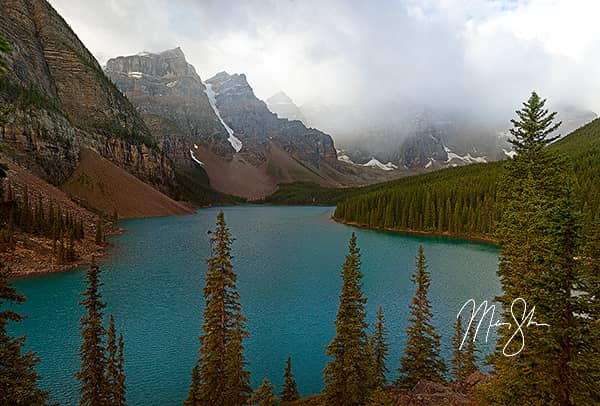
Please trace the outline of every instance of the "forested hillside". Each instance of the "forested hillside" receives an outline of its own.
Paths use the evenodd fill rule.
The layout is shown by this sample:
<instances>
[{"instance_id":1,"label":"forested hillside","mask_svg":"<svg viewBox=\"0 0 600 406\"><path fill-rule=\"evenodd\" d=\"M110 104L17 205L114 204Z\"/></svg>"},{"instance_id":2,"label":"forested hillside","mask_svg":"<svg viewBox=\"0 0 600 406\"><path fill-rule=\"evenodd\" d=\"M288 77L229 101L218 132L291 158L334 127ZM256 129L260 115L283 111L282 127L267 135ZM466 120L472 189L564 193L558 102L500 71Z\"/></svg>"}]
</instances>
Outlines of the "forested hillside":
<instances>
[{"instance_id":1,"label":"forested hillside","mask_svg":"<svg viewBox=\"0 0 600 406\"><path fill-rule=\"evenodd\" d=\"M429 174L407 178L371 187L359 193L355 190L348 191L349 195L337 204L334 218L339 221L377 228L432 232L475 237L488 237L492 234L495 221L498 217L500 209L497 203L497 183L504 164L499 162L443 170ZM556 153L565 155L571 165L578 206L584 214L584 220L587 225L600 216L600 120L597 119L572 133L560 141L548 147Z\"/></svg>"}]
</instances>

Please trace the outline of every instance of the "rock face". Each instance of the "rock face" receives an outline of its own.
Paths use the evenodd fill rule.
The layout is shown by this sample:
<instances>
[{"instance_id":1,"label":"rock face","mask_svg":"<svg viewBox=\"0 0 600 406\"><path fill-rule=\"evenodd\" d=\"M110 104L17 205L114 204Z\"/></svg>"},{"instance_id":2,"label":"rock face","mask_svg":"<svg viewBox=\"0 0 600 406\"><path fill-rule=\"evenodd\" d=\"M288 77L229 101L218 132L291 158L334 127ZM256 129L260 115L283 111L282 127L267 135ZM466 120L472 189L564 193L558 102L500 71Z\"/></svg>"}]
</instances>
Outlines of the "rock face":
<instances>
[{"instance_id":1,"label":"rock face","mask_svg":"<svg viewBox=\"0 0 600 406\"><path fill-rule=\"evenodd\" d=\"M266 100L267 105L270 111L276 114L279 118L283 118L291 120L297 120L301 121L305 124L307 122L299 107L295 104L289 96L283 92L278 92Z\"/></svg>"},{"instance_id":2,"label":"rock face","mask_svg":"<svg viewBox=\"0 0 600 406\"><path fill-rule=\"evenodd\" d=\"M447 159L447 154L444 149L442 143L434 136L430 132L429 136L423 136L423 134L418 134L411 136L404 141L393 158L394 161L411 168L418 167L424 167L428 162L431 159L443 162Z\"/></svg>"},{"instance_id":3,"label":"rock face","mask_svg":"<svg viewBox=\"0 0 600 406\"><path fill-rule=\"evenodd\" d=\"M179 47L156 54L145 52L135 55L118 57L109 60L105 69L110 78L131 101L150 129L153 137L164 152L180 167L207 171L212 187L220 191L252 199L262 198L276 190L277 184L299 180L338 185L337 176L344 177L336 168L340 166L331 137L317 130L307 128L300 122L279 118L268 109L266 104L255 96L244 75L230 75L223 72L203 82Z\"/></svg>"},{"instance_id":4,"label":"rock face","mask_svg":"<svg viewBox=\"0 0 600 406\"><path fill-rule=\"evenodd\" d=\"M480 404L477 400L473 398L472 393L475 386L489 382L490 377L480 372L476 372L468 378L470 383L461 383L453 382L446 385L425 380L419 380L417 384L411 389L398 389L394 387L388 387L388 393L394 405L402 406L407 405L423 406L446 405L457 405L472 406Z\"/></svg>"},{"instance_id":5,"label":"rock face","mask_svg":"<svg viewBox=\"0 0 600 406\"><path fill-rule=\"evenodd\" d=\"M456 105L456 109L438 108L391 100L372 103L365 99L362 104L348 105L327 105L316 103L308 103L300 107L308 125L323 129L335 137L337 146L352 161L358 164L363 164L374 158L382 162L391 162L403 169L422 172L446 167L501 160L514 154L512 146L508 141L510 135L506 120L489 116L485 118L461 109L460 103ZM551 111L559 111L555 121L563 121L556 135L566 135L597 117L594 112L571 106L552 106Z\"/></svg>"},{"instance_id":6,"label":"rock face","mask_svg":"<svg viewBox=\"0 0 600 406\"><path fill-rule=\"evenodd\" d=\"M218 155L230 158L234 150L228 141L228 134L225 128L213 110L207 97L206 88L192 65L187 62L181 48L177 48L156 54L144 52L130 56L122 56L108 60L106 67L106 73L136 107L163 151L180 166L195 166L190 153L194 145L202 145Z\"/></svg>"},{"instance_id":7,"label":"rock face","mask_svg":"<svg viewBox=\"0 0 600 406\"><path fill-rule=\"evenodd\" d=\"M278 118L276 114L272 113L264 102L256 97L244 74L236 74L230 75L225 72L221 72L206 81L215 93L217 106L223 119L233 130L244 146L244 150L251 154L250 159L257 164L265 161L265 151L269 150L272 141L299 160L309 163L318 169L323 161L333 165L337 165L337 155L332 138L328 135L318 130L306 127L301 122Z\"/></svg>"},{"instance_id":8,"label":"rock face","mask_svg":"<svg viewBox=\"0 0 600 406\"><path fill-rule=\"evenodd\" d=\"M153 142L149 130L131 104L105 75L97 62L58 13L45 0L0 0L0 34L7 38L13 50L9 57L10 72L0 80L0 102L11 103L16 108L1 132L6 153L19 163L55 185L59 185L69 177L78 165L79 153L82 146L90 147L140 179L166 192L171 192L174 184L174 173L169 161Z\"/></svg>"}]
</instances>

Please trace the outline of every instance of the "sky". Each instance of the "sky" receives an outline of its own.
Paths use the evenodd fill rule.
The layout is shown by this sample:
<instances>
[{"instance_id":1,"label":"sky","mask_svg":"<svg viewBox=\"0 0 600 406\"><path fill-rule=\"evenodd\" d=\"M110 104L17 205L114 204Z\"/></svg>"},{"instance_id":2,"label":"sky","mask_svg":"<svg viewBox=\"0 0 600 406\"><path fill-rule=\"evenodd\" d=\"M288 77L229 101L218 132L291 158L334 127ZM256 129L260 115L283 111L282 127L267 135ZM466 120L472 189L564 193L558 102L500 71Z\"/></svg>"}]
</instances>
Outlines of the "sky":
<instances>
[{"instance_id":1,"label":"sky","mask_svg":"<svg viewBox=\"0 0 600 406\"><path fill-rule=\"evenodd\" d=\"M534 89L555 104L567 104L600 112L600 25L597 20L600 13L600 0L400 0L396 1L242 0L145 0L49 0L102 65L111 57L145 51L156 52L180 46L203 80L221 71L245 74L258 97L265 99L280 90L285 92L299 105L312 102L342 105L378 104L390 101L422 103L435 107L461 105L470 111L502 115L511 114Z\"/></svg>"}]
</instances>

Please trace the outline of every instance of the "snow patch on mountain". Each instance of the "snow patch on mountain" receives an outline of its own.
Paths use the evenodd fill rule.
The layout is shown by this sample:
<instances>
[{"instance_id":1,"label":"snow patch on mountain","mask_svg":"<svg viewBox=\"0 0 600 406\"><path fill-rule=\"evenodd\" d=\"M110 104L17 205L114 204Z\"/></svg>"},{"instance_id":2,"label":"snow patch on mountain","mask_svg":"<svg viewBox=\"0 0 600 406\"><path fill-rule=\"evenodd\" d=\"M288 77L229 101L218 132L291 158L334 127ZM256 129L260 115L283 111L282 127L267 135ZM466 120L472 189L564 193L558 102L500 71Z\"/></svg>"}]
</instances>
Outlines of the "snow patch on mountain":
<instances>
[{"instance_id":1,"label":"snow patch on mountain","mask_svg":"<svg viewBox=\"0 0 600 406\"><path fill-rule=\"evenodd\" d=\"M196 158L192 150L191 149L189 150L192 160L193 160L197 163L202 166L204 166L204 163L200 161L200 160Z\"/></svg>"},{"instance_id":2,"label":"snow patch on mountain","mask_svg":"<svg viewBox=\"0 0 600 406\"><path fill-rule=\"evenodd\" d=\"M391 162L389 162L386 164L381 163L380 161L375 158L373 158L369 161L361 166L369 167L373 167L378 168L385 171L389 171L399 168Z\"/></svg>"},{"instance_id":3,"label":"snow patch on mountain","mask_svg":"<svg viewBox=\"0 0 600 406\"><path fill-rule=\"evenodd\" d=\"M425 166L426 169L430 168L435 160L433 158L429 158L429 160L427 164Z\"/></svg>"},{"instance_id":4,"label":"snow patch on mountain","mask_svg":"<svg viewBox=\"0 0 600 406\"><path fill-rule=\"evenodd\" d=\"M356 163L352 161L352 159L346 154L341 150L337 150L337 152L338 160L343 162L351 164L356 165Z\"/></svg>"},{"instance_id":5,"label":"snow patch on mountain","mask_svg":"<svg viewBox=\"0 0 600 406\"><path fill-rule=\"evenodd\" d=\"M225 128L229 135L228 140L236 152L239 152L242 148L242 142L238 138L234 136L234 132L224 121L221 116L216 104L216 94L212 88L212 85L209 83L204 83L206 88L205 92L207 95L211 106L216 115Z\"/></svg>"},{"instance_id":6,"label":"snow patch on mountain","mask_svg":"<svg viewBox=\"0 0 600 406\"><path fill-rule=\"evenodd\" d=\"M135 72L128 72L128 76L137 79L139 79L143 77L143 73L142 72L138 72L134 71Z\"/></svg>"},{"instance_id":7,"label":"snow patch on mountain","mask_svg":"<svg viewBox=\"0 0 600 406\"><path fill-rule=\"evenodd\" d=\"M344 151L340 150L336 150L337 152L338 160L346 163L358 166L369 167L377 168L386 171L390 171L398 168L399 167L391 162L389 162L386 164L381 163L380 161L375 158L373 158L368 162L364 164L358 164L353 161Z\"/></svg>"},{"instance_id":8,"label":"snow patch on mountain","mask_svg":"<svg viewBox=\"0 0 600 406\"><path fill-rule=\"evenodd\" d=\"M453 152L452 151L451 149L444 145L443 147L444 149L447 154L448 158L445 163L448 163L455 159L462 161L466 163L487 163L487 160L485 156L481 157L474 157L469 153L468 152L466 156L461 156Z\"/></svg>"}]
</instances>

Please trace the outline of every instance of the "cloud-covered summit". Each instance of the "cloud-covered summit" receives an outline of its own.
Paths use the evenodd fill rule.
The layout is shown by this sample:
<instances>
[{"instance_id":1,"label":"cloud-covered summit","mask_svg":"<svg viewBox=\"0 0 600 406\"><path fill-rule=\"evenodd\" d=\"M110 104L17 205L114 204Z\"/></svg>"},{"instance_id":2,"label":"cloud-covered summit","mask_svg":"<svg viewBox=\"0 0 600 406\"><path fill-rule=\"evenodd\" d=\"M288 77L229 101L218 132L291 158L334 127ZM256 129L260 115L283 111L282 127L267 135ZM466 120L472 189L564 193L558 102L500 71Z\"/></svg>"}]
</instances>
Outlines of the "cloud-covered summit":
<instances>
[{"instance_id":1,"label":"cloud-covered summit","mask_svg":"<svg viewBox=\"0 0 600 406\"><path fill-rule=\"evenodd\" d=\"M600 78L597 74L600 58L600 27L595 20L600 13L600 3L593 0L406 0L384 2L267 0L263 1L182 0L175 2L163 0L137 1L128 0L100 2L77 0L50 0L102 64L110 57L137 53L141 50L158 51L181 46L203 79L223 70L246 73L258 96L264 99L282 89L299 104L317 101L328 104L353 104L391 100L440 106L461 107L483 116L508 117L533 88L556 103L571 104L596 111L600 110Z\"/></svg>"}]
</instances>

